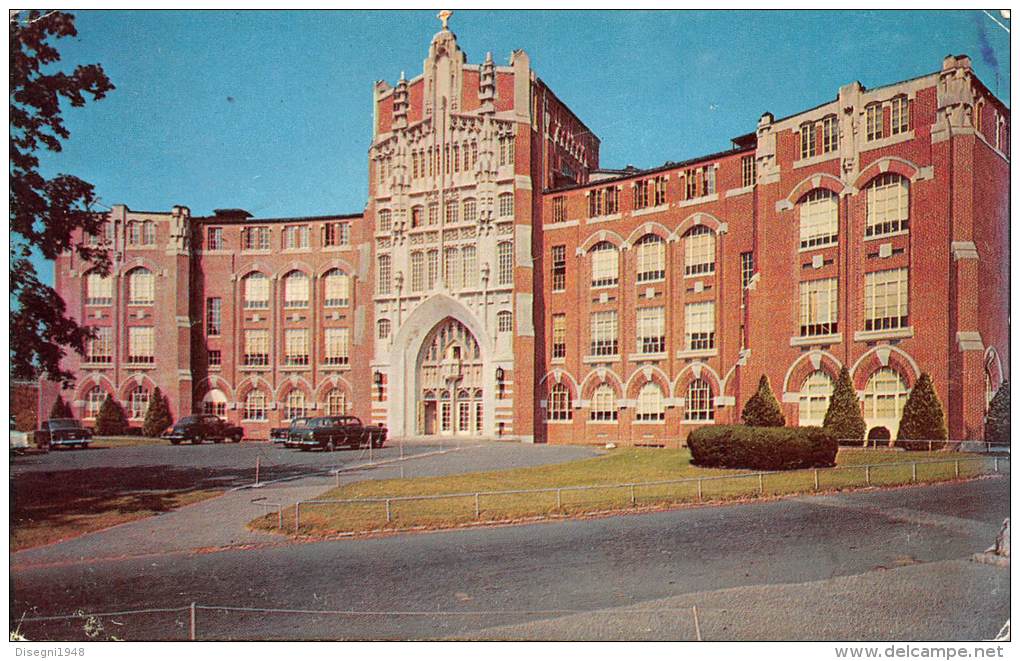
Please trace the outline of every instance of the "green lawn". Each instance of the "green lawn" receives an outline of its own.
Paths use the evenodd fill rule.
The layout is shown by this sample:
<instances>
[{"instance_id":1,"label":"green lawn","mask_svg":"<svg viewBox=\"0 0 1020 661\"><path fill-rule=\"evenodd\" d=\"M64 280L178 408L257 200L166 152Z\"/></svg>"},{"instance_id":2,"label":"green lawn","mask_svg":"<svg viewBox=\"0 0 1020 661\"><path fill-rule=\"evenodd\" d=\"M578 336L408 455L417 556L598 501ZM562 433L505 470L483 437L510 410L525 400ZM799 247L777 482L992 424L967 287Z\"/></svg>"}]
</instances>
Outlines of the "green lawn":
<instances>
[{"instance_id":1,"label":"green lawn","mask_svg":"<svg viewBox=\"0 0 1020 661\"><path fill-rule=\"evenodd\" d=\"M301 505L300 534L324 535L385 529L442 528L477 521L506 521L692 502L727 500L814 491L814 470L784 472L759 478L748 471L706 469L691 465L689 450L629 448L614 450L601 457L553 465L447 476L357 482L321 494L319 500L383 498L451 494L471 494L420 501L390 501L388 522L385 503L315 504ZM992 471L992 458L957 453L893 452L879 450L843 449L838 454L836 468L818 470L818 490L829 490L861 486L906 484L915 480L911 467L887 465L905 461L960 460L959 477L969 477ZM955 463L917 466L916 481L953 480L957 475ZM474 492L553 488L543 493L487 495L475 499ZM276 514L253 520L251 527L264 530L276 530ZM687 482L642 486L602 486L677 479L704 478ZM294 513L291 507L284 517L284 531L294 532ZM561 489L574 486L594 487L582 490Z\"/></svg>"}]
</instances>

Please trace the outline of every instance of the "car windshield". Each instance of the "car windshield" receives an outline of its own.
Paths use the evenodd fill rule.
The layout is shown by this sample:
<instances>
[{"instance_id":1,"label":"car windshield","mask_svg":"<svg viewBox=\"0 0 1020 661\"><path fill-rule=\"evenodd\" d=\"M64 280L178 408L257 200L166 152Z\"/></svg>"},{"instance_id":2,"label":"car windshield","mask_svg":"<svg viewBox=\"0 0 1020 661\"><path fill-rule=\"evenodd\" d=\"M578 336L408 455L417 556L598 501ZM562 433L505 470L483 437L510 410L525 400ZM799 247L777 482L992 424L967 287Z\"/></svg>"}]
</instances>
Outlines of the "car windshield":
<instances>
[{"instance_id":1,"label":"car windshield","mask_svg":"<svg viewBox=\"0 0 1020 661\"><path fill-rule=\"evenodd\" d=\"M71 419L58 419L49 421L49 427L51 430L72 429L77 429L81 428L79 421Z\"/></svg>"},{"instance_id":2,"label":"car windshield","mask_svg":"<svg viewBox=\"0 0 1020 661\"><path fill-rule=\"evenodd\" d=\"M325 427L330 425L330 418L313 418L308 421L307 424L308 427Z\"/></svg>"},{"instance_id":3,"label":"car windshield","mask_svg":"<svg viewBox=\"0 0 1020 661\"><path fill-rule=\"evenodd\" d=\"M301 428L309 426L311 420L307 418L296 418L291 423L291 428Z\"/></svg>"},{"instance_id":4,"label":"car windshield","mask_svg":"<svg viewBox=\"0 0 1020 661\"><path fill-rule=\"evenodd\" d=\"M182 418L178 421L177 425L181 425L194 424L199 420L194 416L187 416Z\"/></svg>"}]
</instances>

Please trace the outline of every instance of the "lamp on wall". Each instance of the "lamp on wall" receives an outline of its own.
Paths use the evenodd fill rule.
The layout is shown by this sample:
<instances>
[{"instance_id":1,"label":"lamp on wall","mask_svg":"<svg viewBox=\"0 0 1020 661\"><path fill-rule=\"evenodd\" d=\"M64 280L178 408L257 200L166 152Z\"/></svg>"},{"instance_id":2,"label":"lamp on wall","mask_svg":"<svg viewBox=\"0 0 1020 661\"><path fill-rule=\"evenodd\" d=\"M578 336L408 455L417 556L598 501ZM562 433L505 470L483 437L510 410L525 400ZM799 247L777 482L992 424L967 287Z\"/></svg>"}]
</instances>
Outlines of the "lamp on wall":
<instances>
[{"instance_id":1,"label":"lamp on wall","mask_svg":"<svg viewBox=\"0 0 1020 661\"><path fill-rule=\"evenodd\" d=\"M378 399L381 399L383 391L383 374L379 371L375 371L373 376L374 384L378 387L379 391Z\"/></svg>"},{"instance_id":2,"label":"lamp on wall","mask_svg":"<svg viewBox=\"0 0 1020 661\"><path fill-rule=\"evenodd\" d=\"M502 397L503 394L505 373L502 367L497 367L495 371L495 377L498 389L499 396Z\"/></svg>"}]
</instances>

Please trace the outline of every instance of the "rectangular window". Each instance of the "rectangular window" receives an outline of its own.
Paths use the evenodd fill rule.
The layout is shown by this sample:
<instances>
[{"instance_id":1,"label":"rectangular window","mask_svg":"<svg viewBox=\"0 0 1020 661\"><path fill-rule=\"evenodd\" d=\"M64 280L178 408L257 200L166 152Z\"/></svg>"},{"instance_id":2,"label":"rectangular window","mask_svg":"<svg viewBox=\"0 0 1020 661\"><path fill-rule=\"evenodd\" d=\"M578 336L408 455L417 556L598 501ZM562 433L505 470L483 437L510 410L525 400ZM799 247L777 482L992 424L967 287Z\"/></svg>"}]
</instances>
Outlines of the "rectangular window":
<instances>
[{"instance_id":1,"label":"rectangular window","mask_svg":"<svg viewBox=\"0 0 1020 661\"><path fill-rule=\"evenodd\" d=\"M552 203L552 223L561 223L566 221L566 200L564 196L554 197Z\"/></svg>"},{"instance_id":2,"label":"rectangular window","mask_svg":"<svg viewBox=\"0 0 1020 661\"><path fill-rule=\"evenodd\" d=\"M292 366L308 365L309 361L308 337L308 333L307 329L287 329L285 332L285 364Z\"/></svg>"},{"instance_id":3,"label":"rectangular window","mask_svg":"<svg viewBox=\"0 0 1020 661\"><path fill-rule=\"evenodd\" d=\"M868 273L865 277L865 329L869 331L905 328L908 324L908 268L895 269Z\"/></svg>"},{"instance_id":4,"label":"rectangular window","mask_svg":"<svg viewBox=\"0 0 1020 661\"><path fill-rule=\"evenodd\" d=\"M501 286L505 286L513 284L513 264L512 243L508 242L502 242L498 244L498 277L497 284Z\"/></svg>"},{"instance_id":5,"label":"rectangular window","mask_svg":"<svg viewBox=\"0 0 1020 661\"><path fill-rule=\"evenodd\" d=\"M838 122L836 116L830 116L822 119L822 153L829 153L838 149L839 142L838 131Z\"/></svg>"},{"instance_id":6,"label":"rectangular window","mask_svg":"<svg viewBox=\"0 0 1020 661\"><path fill-rule=\"evenodd\" d=\"M349 365L349 330L345 328L327 328L325 331L324 342L325 344L324 361L326 365Z\"/></svg>"},{"instance_id":7,"label":"rectangular window","mask_svg":"<svg viewBox=\"0 0 1020 661\"><path fill-rule=\"evenodd\" d=\"M269 363L269 334L267 330L246 330L244 333L244 366L267 366Z\"/></svg>"},{"instance_id":8,"label":"rectangular window","mask_svg":"<svg viewBox=\"0 0 1020 661\"><path fill-rule=\"evenodd\" d=\"M221 366L222 362L222 357L221 350L208 350L208 365L211 367L216 367Z\"/></svg>"},{"instance_id":9,"label":"rectangular window","mask_svg":"<svg viewBox=\"0 0 1020 661\"><path fill-rule=\"evenodd\" d=\"M242 230L242 249L248 251L268 251L270 248L270 227L247 227Z\"/></svg>"},{"instance_id":10,"label":"rectangular window","mask_svg":"<svg viewBox=\"0 0 1020 661\"><path fill-rule=\"evenodd\" d=\"M716 193L716 170L714 166L706 166L704 169L705 195L711 195Z\"/></svg>"},{"instance_id":11,"label":"rectangular window","mask_svg":"<svg viewBox=\"0 0 1020 661\"><path fill-rule=\"evenodd\" d=\"M498 201L499 203L499 216L502 218L514 217L514 197L513 193L504 193L499 195Z\"/></svg>"},{"instance_id":12,"label":"rectangular window","mask_svg":"<svg viewBox=\"0 0 1020 661\"><path fill-rule=\"evenodd\" d=\"M660 237L653 235L647 235L636 243L637 269L636 279L638 283L657 281L665 278L665 249L666 243Z\"/></svg>"},{"instance_id":13,"label":"rectangular window","mask_svg":"<svg viewBox=\"0 0 1020 661\"><path fill-rule=\"evenodd\" d=\"M309 236L310 234L308 225L299 225L297 226L288 226L284 228L283 238L284 240L283 248L287 250L300 249L307 249L309 246Z\"/></svg>"},{"instance_id":14,"label":"rectangular window","mask_svg":"<svg viewBox=\"0 0 1020 661\"><path fill-rule=\"evenodd\" d=\"M592 313L590 321L591 326L590 331L591 335L590 354L596 356L614 356L618 354L618 328L617 311L603 311Z\"/></svg>"},{"instance_id":15,"label":"rectangular window","mask_svg":"<svg viewBox=\"0 0 1020 661\"><path fill-rule=\"evenodd\" d=\"M477 287L478 282L477 253L475 246L468 245L463 248L462 253L463 281L464 288L472 288Z\"/></svg>"},{"instance_id":16,"label":"rectangular window","mask_svg":"<svg viewBox=\"0 0 1020 661\"><path fill-rule=\"evenodd\" d=\"M742 288L747 289L754 274L754 257L753 252L745 252L740 254L741 274L741 280Z\"/></svg>"},{"instance_id":17,"label":"rectangular window","mask_svg":"<svg viewBox=\"0 0 1020 661\"><path fill-rule=\"evenodd\" d=\"M128 363L133 364L150 364L154 363L154 329L151 327L139 327L135 326L128 329Z\"/></svg>"},{"instance_id":18,"label":"rectangular window","mask_svg":"<svg viewBox=\"0 0 1020 661\"><path fill-rule=\"evenodd\" d=\"M421 252L415 252L411 254L411 290L418 293L424 289L424 279L425 273L424 268L424 254Z\"/></svg>"},{"instance_id":19,"label":"rectangular window","mask_svg":"<svg viewBox=\"0 0 1020 661\"><path fill-rule=\"evenodd\" d=\"M698 225L688 232L684 238L685 262L685 276L695 276L712 274L715 270L715 235L705 225Z\"/></svg>"},{"instance_id":20,"label":"rectangular window","mask_svg":"<svg viewBox=\"0 0 1020 661\"><path fill-rule=\"evenodd\" d=\"M324 246L329 247L347 246L350 242L350 224L346 222L332 222L324 224L324 238L323 242Z\"/></svg>"},{"instance_id":21,"label":"rectangular window","mask_svg":"<svg viewBox=\"0 0 1020 661\"><path fill-rule=\"evenodd\" d=\"M909 102L907 97L895 97L891 102L891 135L897 135L902 133L906 133L909 129Z\"/></svg>"},{"instance_id":22,"label":"rectangular window","mask_svg":"<svg viewBox=\"0 0 1020 661\"><path fill-rule=\"evenodd\" d=\"M566 275L567 271L566 252L566 246L561 245L551 247L551 263L552 269L551 274L552 286L552 290L558 292L566 290Z\"/></svg>"},{"instance_id":23,"label":"rectangular window","mask_svg":"<svg viewBox=\"0 0 1020 661\"><path fill-rule=\"evenodd\" d=\"M218 336L221 334L222 312L222 298L207 298L206 309L206 330L207 336Z\"/></svg>"},{"instance_id":24,"label":"rectangular window","mask_svg":"<svg viewBox=\"0 0 1020 661\"><path fill-rule=\"evenodd\" d=\"M655 206L660 206L666 204L667 199L666 195L668 178L665 176L659 176L654 179L654 198L653 202Z\"/></svg>"},{"instance_id":25,"label":"rectangular window","mask_svg":"<svg viewBox=\"0 0 1020 661\"><path fill-rule=\"evenodd\" d=\"M619 213L619 190L614 186L604 189L605 199L605 211L606 215L611 215Z\"/></svg>"},{"instance_id":26,"label":"rectangular window","mask_svg":"<svg viewBox=\"0 0 1020 661\"><path fill-rule=\"evenodd\" d=\"M497 314L497 331L501 333L509 333L513 331L512 317L512 313L508 311L502 311Z\"/></svg>"},{"instance_id":27,"label":"rectangular window","mask_svg":"<svg viewBox=\"0 0 1020 661\"><path fill-rule=\"evenodd\" d=\"M473 223L477 221L478 214L477 213L477 201L474 199L466 199L463 204L463 218L465 222ZM420 211L420 206L415 208Z\"/></svg>"},{"instance_id":28,"label":"rectangular window","mask_svg":"<svg viewBox=\"0 0 1020 661\"><path fill-rule=\"evenodd\" d=\"M324 307L330 308L335 307L344 307L349 305L350 276L338 270L332 270L325 275L324 282Z\"/></svg>"},{"instance_id":29,"label":"rectangular window","mask_svg":"<svg viewBox=\"0 0 1020 661\"><path fill-rule=\"evenodd\" d=\"M814 123L806 123L800 127L800 158L803 159L815 156L816 152L816 132Z\"/></svg>"},{"instance_id":30,"label":"rectangular window","mask_svg":"<svg viewBox=\"0 0 1020 661\"><path fill-rule=\"evenodd\" d=\"M808 193L799 205L800 223L800 245L802 249L821 247L836 244L838 239L838 199L836 195L825 189L816 189Z\"/></svg>"},{"instance_id":31,"label":"rectangular window","mask_svg":"<svg viewBox=\"0 0 1020 661\"><path fill-rule=\"evenodd\" d=\"M85 304L92 306L107 306L112 304L113 281L112 277L105 277L95 272L91 272L86 277L86 297Z\"/></svg>"},{"instance_id":32,"label":"rectangular window","mask_svg":"<svg viewBox=\"0 0 1020 661\"><path fill-rule=\"evenodd\" d=\"M865 235L869 237L886 235L908 229L909 220L909 185L906 179L893 173L885 173L875 178L867 187L867 219Z\"/></svg>"},{"instance_id":33,"label":"rectangular window","mask_svg":"<svg viewBox=\"0 0 1020 661\"><path fill-rule=\"evenodd\" d=\"M619 254L616 248L608 243L600 243L591 252L592 288L617 286L619 279Z\"/></svg>"},{"instance_id":34,"label":"rectangular window","mask_svg":"<svg viewBox=\"0 0 1020 661\"><path fill-rule=\"evenodd\" d=\"M634 184L633 193L633 208L637 210L646 208L649 204L649 180L640 180Z\"/></svg>"},{"instance_id":35,"label":"rectangular window","mask_svg":"<svg viewBox=\"0 0 1020 661\"><path fill-rule=\"evenodd\" d=\"M756 166L755 155L747 155L742 157L741 161L742 179L742 187L748 187L754 185L756 178Z\"/></svg>"},{"instance_id":36,"label":"rectangular window","mask_svg":"<svg viewBox=\"0 0 1020 661\"><path fill-rule=\"evenodd\" d=\"M458 202L452 200L445 203L445 223L452 224L459 222L459 208Z\"/></svg>"},{"instance_id":37,"label":"rectangular window","mask_svg":"<svg viewBox=\"0 0 1020 661\"><path fill-rule=\"evenodd\" d=\"M500 147L499 162L500 165L513 165L515 160L515 154L514 135L504 135L499 138L499 149Z\"/></svg>"},{"instance_id":38,"label":"rectangular window","mask_svg":"<svg viewBox=\"0 0 1020 661\"><path fill-rule=\"evenodd\" d=\"M838 332L838 278L827 278L800 283L800 336L809 336L830 335Z\"/></svg>"},{"instance_id":39,"label":"rectangular window","mask_svg":"<svg viewBox=\"0 0 1020 661\"><path fill-rule=\"evenodd\" d=\"M207 250L220 250L224 249L223 228L219 227L209 227L207 231Z\"/></svg>"},{"instance_id":40,"label":"rectangular window","mask_svg":"<svg viewBox=\"0 0 1020 661\"><path fill-rule=\"evenodd\" d=\"M884 137L883 126L883 113L881 104L874 104L866 107L866 139L869 141L880 139Z\"/></svg>"},{"instance_id":41,"label":"rectangular window","mask_svg":"<svg viewBox=\"0 0 1020 661\"><path fill-rule=\"evenodd\" d=\"M552 317L552 358L565 358L566 352L566 318L565 314L554 314Z\"/></svg>"},{"instance_id":42,"label":"rectangular window","mask_svg":"<svg viewBox=\"0 0 1020 661\"><path fill-rule=\"evenodd\" d=\"M697 170L687 170L685 173L685 199L692 199L698 197L697 174Z\"/></svg>"},{"instance_id":43,"label":"rectangular window","mask_svg":"<svg viewBox=\"0 0 1020 661\"><path fill-rule=\"evenodd\" d=\"M691 303L685 305L685 342L687 350L709 350L714 349L715 329L714 301Z\"/></svg>"},{"instance_id":44,"label":"rectangular window","mask_svg":"<svg viewBox=\"0 0 1020 661\"><path fill-rule=\"evenodd\" d=\"M660 353L665 351L665 310L662 306L652 308L638 308L637 313L637 352L642 353Z\"/></svg>"},{"instance_id":45,"label":"rectangular window","mask_svg":"<svg viewBox=\"0 0 1020 661\"><path fill-rule=\"evenodd\" d=\"M591 190L588 195L589 211L589 219L603 215L604 211L602 190Z\"/></svg>"},{"instance_id":46,"label":"rectangular window","mask_svg":"<svg viewBox=\"0 0 1020 661\"><path fill-rule=\"evenodd\" d=\"M94 337L88 341L87 346L86 359L88 363L99 364L107 364L112 363L113 348L111 327L93 327Z\"/></svg>"},{"instance_id":47,"label":"rectangular window","mask_svg":"<svg viewBox=\"0 0 1020 661\"><path fill-rule=\"evenodd\" d=\"M427 219L428 225L432 226L438 224L439 220L439 206L437 202L433 202L428 205L428 217Z\"/></svg>"},{"instance_id":48,"label":"rectangular window","mask_svg":"<svg viewBox=\"0 0 1020 661\"><path fill-rule=\"evenodd\" d=\"M392 228L392 211L388 209L379 210L378 217L378 223L377 232L389 232Z\"/></svg>"},{"instance_id":49,"label":"rectangular window","mask_svg":"<svg viewBox=\"0 0 1020 661\"><path fill-rule=\"evenodd\" d=\"M379 255L377 262L377 290L379 295L388 295L391 291L391 259L389 255Z\"/></svg>"}]
</instances>

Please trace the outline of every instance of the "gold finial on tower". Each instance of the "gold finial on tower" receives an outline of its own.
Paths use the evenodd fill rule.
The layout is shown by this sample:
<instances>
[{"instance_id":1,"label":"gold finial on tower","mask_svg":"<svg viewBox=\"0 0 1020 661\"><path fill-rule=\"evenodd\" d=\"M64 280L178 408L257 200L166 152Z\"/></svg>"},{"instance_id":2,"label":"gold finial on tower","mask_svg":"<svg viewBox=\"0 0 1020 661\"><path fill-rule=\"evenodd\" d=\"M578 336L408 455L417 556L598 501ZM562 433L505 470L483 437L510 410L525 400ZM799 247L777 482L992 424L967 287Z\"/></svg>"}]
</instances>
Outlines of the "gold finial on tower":
<instances>
[{"instance_id":1,"label":"gold finial on tower","mask_svg":"<svg viewBox=\"0 0 1020 661\"><path fill-rule=\"evenodd\" d=\"M453 11L449 10L442 10L437 16L442 23L442 30L447 31L448 29L448 22L450 18L453 14Z\"/></svg>"}]
</instances>

